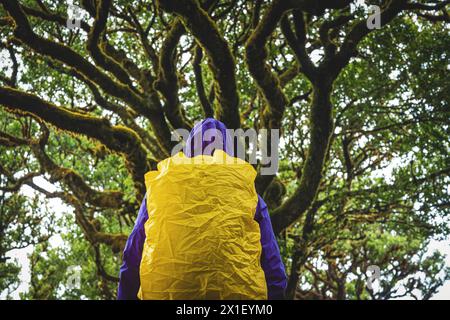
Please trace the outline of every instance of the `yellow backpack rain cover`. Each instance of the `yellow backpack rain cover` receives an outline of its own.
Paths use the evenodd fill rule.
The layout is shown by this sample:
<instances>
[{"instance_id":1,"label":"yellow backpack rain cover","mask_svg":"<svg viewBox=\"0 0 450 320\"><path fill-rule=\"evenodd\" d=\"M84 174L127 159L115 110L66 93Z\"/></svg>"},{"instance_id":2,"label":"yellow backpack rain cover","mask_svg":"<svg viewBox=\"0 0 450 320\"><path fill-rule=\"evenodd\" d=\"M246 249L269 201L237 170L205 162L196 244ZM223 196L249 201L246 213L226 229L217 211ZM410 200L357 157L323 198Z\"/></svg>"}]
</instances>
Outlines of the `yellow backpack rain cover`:
<instances>
[{"instance_id":1,"label":"yellow backpack rain cover","mask_svg":"<svg viewBox=\"0 0 450 320\"><path fill-rule=\"evenodd\" d=\"M257 173L250 164L242 160L230 156L221 150L216 150L212 156L197 156L189 159L182 152L160 162L157 171L147 172L146 177L148 219L145 225L146 238L140 268L140 279L141 285L138 295L139 299L267 299L267 290L264 274L260 262L261 250L259 225L254 219L258 198L253 184Z\"/></svg>"}]
</instances>

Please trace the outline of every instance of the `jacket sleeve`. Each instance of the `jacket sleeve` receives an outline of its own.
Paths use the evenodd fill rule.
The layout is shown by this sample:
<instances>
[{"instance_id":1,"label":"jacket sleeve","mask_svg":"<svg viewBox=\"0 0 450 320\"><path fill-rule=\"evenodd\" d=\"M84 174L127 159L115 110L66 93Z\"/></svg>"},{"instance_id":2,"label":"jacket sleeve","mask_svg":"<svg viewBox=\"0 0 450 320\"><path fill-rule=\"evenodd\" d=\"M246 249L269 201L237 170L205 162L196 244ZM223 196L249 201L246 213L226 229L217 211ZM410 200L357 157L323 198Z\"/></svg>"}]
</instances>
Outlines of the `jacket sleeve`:
<instances>
[{"instance_id":1,"label":"jacket sleeve","mask_svg":"<svg viewBox=\"0 0 450 320\"><path fill-rule=\"evenodd\" d=\"M127 241L123 254L123 263L120 268L117 300L137 300L137 294L140 287L140 278L139 271L143 247L145 240L145 232L144 227L145 223L148 219L148 214L146 206L146 197L144 197L138 215L135 225Z\"/></svg>"},{"instance_id":2,"label":"jacket sleeve","mask_svg":"<svg viewBox=\"0 0 450 320\"><path fill-rule=\"evenodd\" d=\"M265 276L268 292L268 300L279 299L284 299L285 291L287 284L287 278L285 272L285 268L281 259L279 248L274 234L267 206L262 198L258 194L258 203L255 215L255 220L259 223L261 235L261 242L262 248L261 263Z\"/></svg>"}]
</instances>

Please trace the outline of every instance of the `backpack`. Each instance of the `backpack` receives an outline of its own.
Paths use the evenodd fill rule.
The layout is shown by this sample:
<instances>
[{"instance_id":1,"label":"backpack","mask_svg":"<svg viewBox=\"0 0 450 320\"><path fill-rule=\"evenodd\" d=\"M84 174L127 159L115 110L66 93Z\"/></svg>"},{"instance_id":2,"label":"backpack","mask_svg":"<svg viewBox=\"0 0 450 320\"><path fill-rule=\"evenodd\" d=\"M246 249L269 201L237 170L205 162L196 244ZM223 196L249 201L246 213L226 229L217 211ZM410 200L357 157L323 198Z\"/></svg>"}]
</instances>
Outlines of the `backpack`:
<instances>
[{"instance_id":1,"label":"backpack","mask_svg":"<svg viewBox=\"0 0 450 320\"><path fill-rule=\"evenodd\" d=\"M158 163L158 170L149 172L144 176L147 190L147 201L148 219L145 225L146 238L140 268L140 280L141 286L137 297L142 299L267 299L267 290L265 278L260 262L261 250L259 224L253 219L258 200L254 184L256 172L250 164L240 159L232 157L221 150L216 150L212 156L201 155L191 158L187 157L181 152Z\"/></svg>"}]
</instances>

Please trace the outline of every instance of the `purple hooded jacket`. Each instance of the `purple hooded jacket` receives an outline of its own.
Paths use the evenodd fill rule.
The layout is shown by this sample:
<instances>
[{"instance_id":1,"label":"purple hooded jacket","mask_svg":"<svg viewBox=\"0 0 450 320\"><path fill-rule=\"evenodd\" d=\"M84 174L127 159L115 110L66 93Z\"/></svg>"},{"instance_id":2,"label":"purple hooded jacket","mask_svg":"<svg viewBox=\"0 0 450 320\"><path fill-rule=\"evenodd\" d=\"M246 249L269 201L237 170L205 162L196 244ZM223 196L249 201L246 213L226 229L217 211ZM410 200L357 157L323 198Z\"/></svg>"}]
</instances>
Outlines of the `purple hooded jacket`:
<instances>
[{"instance_id":1,"label":"purple hooded jacket","mask_svg":"<svg viewBox=\"0 0 450 320\"><path fill-rule=\"evenodd\" d=\"M284 292L287 284L284 266L281 259L277 242L273 231L267 206L262 198L258 194L258 202L254 218L259 224L261 236L262 253L261 258L261 265L264 272L267 285L269 299L280 299L284 298ZM148 218L146 203L146 198L143 199L135 225L127 241L123 254L123 263L120 269L118 292L118 300L135 300L140 286L140 280L139 271L143 247L146 238L144 225ZM223 123L214 119L208 118L194 126L190 134L183 151L187 157L191 157L201 154L209 144L213 142L208 138L204 138L204 133L209 129L214 129L221 132L223 143L223 150L229 155L234 156L233 142Z\"/></svg>"}]
</instances>

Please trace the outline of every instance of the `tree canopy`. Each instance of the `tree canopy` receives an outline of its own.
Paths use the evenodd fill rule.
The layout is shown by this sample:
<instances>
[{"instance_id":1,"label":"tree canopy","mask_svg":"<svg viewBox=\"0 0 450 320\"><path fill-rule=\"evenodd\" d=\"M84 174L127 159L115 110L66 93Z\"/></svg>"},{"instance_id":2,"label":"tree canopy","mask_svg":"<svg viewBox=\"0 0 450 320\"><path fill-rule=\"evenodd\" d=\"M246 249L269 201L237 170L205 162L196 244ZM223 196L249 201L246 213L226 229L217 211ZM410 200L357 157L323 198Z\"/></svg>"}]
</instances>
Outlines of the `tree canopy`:
<instances>
[{"instance_id":1,"label":"tree canopy","mask_svg":"<svg viewBox=\"0 0 450 320\"><path fill-rule=\"evenodd\" d=\"M172 148L171 132L177 128L191 129L195 122L210 116L222 121L230 128L281 129L280 164L278 175L257 175L256 190L267 202L288 275L287 297L301 299L385 299L398 297L431 298L450 276L450 270L440 252L429 253L429 241L448 239L450 229L449 190L449 64L450 37L448 8L450 1L428 0L386 0L362 1L340 0L180 0L79 0L81 16L73 17L72 7L63 0L0 0L0 291L8 297L20 283L20 263L7 257L10 250L32 246L29 289L20 296L27 299L87 298L92 299L115 299L122 250L145 193L144 174L169 155ZM81 267L80 287L67 286L69 266ZM367 287L369 265L380 267L379 287ZM371 29L367 21L371 13L381 24ZM379 6L380 12L368 13L369 5Z\"/></svg>"}]
</instances>

